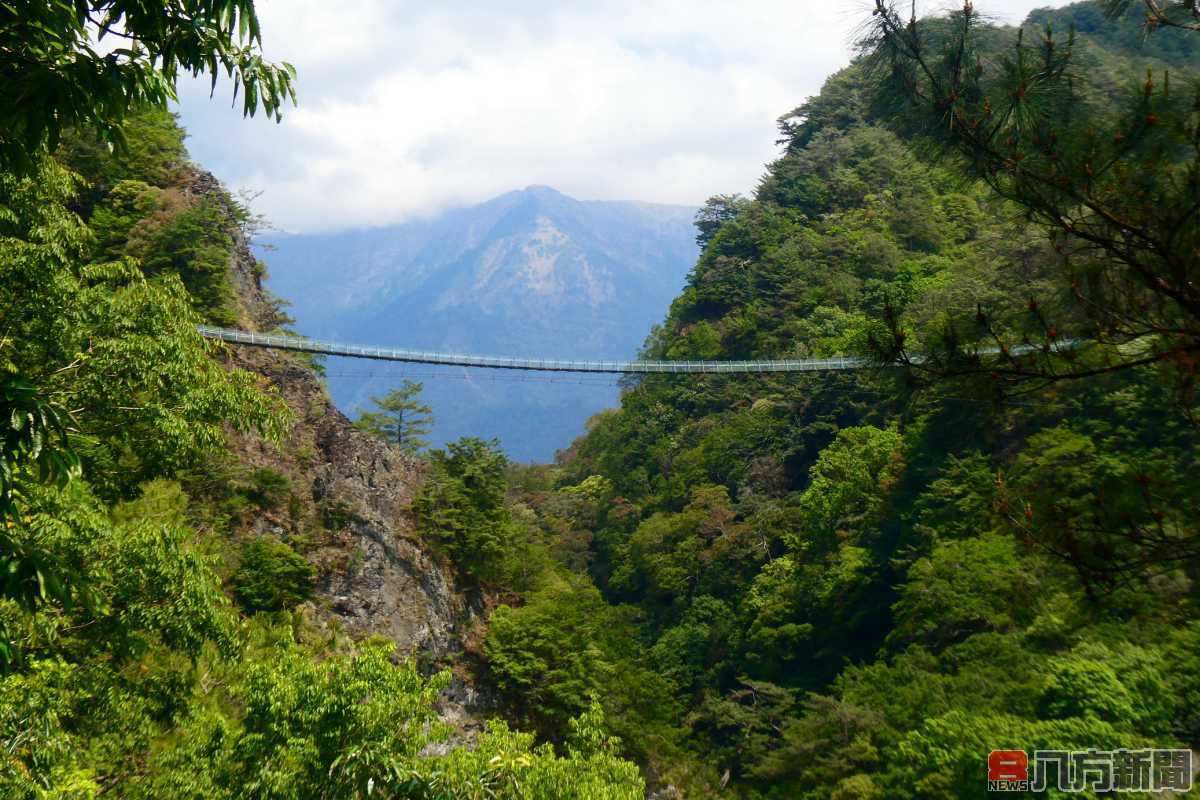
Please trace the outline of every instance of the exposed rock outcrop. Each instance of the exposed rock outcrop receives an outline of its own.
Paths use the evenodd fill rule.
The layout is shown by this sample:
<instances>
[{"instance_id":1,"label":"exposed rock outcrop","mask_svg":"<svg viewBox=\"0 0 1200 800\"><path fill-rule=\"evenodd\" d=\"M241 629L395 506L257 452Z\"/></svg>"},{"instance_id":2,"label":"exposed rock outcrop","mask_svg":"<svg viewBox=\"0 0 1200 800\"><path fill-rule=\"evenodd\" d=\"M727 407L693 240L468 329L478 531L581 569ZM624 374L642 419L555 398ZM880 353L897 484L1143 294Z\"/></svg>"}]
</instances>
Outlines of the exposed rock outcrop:
<instances>
[{"instance_id":1,"label":"exposed rock outcrop","mask_svg":"<svg viewBox=\"0 0 1200 800\"><path fill-rule=\"evenodd\" d=\"M269 469L288 477L290 499L287 511L263 512L249 523L251 531L302 541L319 573L313 617L356 636L381 634L395 641L400 651L439 663L455 652L485 606L477 589L464 585L450 563L430 552L417 537L410 504L424 477L423 463L361 432L332 404L310 360L301 355L231 345L224 356L230 364L258 373L275 386L297 419L280 447L252 437L237 437L235 448L245 469ZM228 210L234 243L230 267L241 324L251 330L272 330L284 321L277 304L262 288L263 267L255 258L218 181L210 173L196 172L186 186L189 193L221 202Z\"/></svg>"}]
</instances>

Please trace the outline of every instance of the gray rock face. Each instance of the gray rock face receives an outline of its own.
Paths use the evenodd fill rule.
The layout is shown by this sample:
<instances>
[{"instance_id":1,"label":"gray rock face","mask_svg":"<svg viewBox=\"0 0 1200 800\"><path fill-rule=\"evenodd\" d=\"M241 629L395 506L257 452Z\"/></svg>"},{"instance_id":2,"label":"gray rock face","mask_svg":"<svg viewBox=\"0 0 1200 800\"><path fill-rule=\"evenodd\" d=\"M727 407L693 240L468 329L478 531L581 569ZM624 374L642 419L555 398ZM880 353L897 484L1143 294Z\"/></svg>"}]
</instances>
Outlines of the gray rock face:
<instances>
[{"instance_id":1,"label":"gray rock face","mask_svg":"<svg viewBox=\"0 0 1200 800\"><path fill-rule=\"evenodd\" d=\"M319 592L328 602L328 610L346 630L360 634L381 634L393 639L401 650L442 660L459 648L462 632L482 610L482 604L460 589L448 565L434 558L412 535L412 520L407 508L421 472L407 459L397 463L395 453L352 429L327 441L329 460L314 470L313 497L318 504L350 509L353 516L342 534L353 550L342 568L325 572L318 586Z\"/></svg>"},{"instance_id":2,"label":"gray rock face","mask_svg":"<svg viewBox=\"0 0 1200 800\"><path fill-rule=\"evenodd\" d=\"M249 523L249 531L271 533L285 539L306 535L317 542L308 555L319 571L318 600L310 606L313 617L355 636L382 635L394 640L400 652L440 662L461 648L463 638L485 608L478 590L463 585L452 565L429 551L417 536L410 503L424 480L424 464L355 429L330 400L323 384L301 355L236 346L225 349L227 363L257 373L275 387L297 419L279 447L252 437L236 437L233 447L247 469L268 468L287 476L296 506L286 515L265 515ZM260 268L229 210L235 245L230 267L244 328L267 331L282 322L277 306L262 288ZM215 177L197 172L188 191L224 203L226 199Z\"/></svg>"},{"instance_id":3,"label":"gray rock face","mask_svg":"<svg viewBox=\"0 0 1200 800\"><path fill-rule=\"evenodd\" d=\"M328 574L320 585L320 591L331 603L331 611L351 630L382 634L414 651L422 651L438 659L448 656L456 640L456 622L469 615L469 609L446 576L422 551L410 542L391 536L389 531L367 524L355 524L350 527L361 559L356 558L345 571Z\"/></svg>"}]
</instances>

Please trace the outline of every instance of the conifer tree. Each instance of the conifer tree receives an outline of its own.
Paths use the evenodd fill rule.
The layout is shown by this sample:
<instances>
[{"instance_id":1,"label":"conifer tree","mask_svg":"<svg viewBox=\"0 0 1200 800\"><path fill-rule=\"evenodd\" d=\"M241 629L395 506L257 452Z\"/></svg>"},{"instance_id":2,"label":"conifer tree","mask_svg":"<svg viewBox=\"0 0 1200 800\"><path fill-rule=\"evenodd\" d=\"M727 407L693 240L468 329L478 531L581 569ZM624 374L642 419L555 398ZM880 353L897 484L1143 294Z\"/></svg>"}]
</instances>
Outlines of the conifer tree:
<instances>
[{"instance_id":1,"label":"conifer tree","mask_svg":"<svg viewBox=\"0 0 1200 800\"><path fill-rule=\"evenodd\" d=\"M1158 28L1175 28L1192 31L1200 31L1200 6L1193 0L1142 0L1139 4L1145 8L1145 24L1149 33ZM1122 14L1132 4L1132 0L1107 0L1106 6L1110 15Z\"/></svg>"},{"instance_id":2,"label":"conifer tree","mask_svg":"<svg viewBox=\"0 0 1200 800\"><path fill-rule=\"evenodd\" d=\"M428 441L422 438L430 433L433 422L432 409L418 400L424 384L406 379L401 387L382 397L372 397L372 401L379 410L363 412L355 423L355 427L385 441L396 445L406 453L414 453L428 446Z\"/></svg>"}]
</instances>

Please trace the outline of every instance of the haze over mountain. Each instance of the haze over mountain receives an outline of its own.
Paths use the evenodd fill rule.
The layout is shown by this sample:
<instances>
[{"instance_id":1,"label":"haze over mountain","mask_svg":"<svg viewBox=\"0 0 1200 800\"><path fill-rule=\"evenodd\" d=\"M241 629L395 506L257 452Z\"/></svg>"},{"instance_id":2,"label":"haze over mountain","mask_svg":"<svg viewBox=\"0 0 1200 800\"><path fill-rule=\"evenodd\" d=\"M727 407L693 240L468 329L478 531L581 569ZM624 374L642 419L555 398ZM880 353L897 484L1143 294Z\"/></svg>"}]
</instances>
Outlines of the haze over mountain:
<instances>
[{"instance_id":1,"label":"haze over mountain","mask_svg":"<svg viewBox=\"0 0 1200 800\"><path fill-rule=\"evenodd\" d=\"M318 235L267 236L271 291L290 302L296 330L308 336L444 351L598 359L633 357L653 324L662 319L697 256L691 208L624 202L577 201L545 186L531 186L474 206L391 227ZM424 399L432 406L437 420L432 438L435 446L465 435L500 438L511 458L546 460L580 433L588 416L616 403L618 389L610 382L565 376L550 383L519 374L399 365L373 365L332 358L328 365L330 391L338 405L351 414L408 377L425 382Z\"/></svg>"}]
</instances>

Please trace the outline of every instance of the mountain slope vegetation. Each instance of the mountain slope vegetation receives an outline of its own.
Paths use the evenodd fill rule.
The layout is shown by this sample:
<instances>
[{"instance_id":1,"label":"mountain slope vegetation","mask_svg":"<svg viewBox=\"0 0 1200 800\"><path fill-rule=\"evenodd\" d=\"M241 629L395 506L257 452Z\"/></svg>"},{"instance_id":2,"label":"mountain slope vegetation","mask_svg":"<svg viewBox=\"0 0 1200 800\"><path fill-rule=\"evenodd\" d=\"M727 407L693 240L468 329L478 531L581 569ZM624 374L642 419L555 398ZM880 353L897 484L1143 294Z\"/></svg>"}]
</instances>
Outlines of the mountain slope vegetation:
<instances>
[{"instance_id":1,"label":"mountain slope vegetation","mask_svg":"<svg viewBox=\"0 0 1200 800\"><path fill-rule=\"evenodd\" d=\"M751 198L715 197L699 215L705 251L644 352L654 358L735 359L930 352L927 363L848 374L771 376L649 376L626 388L620 408L602 413L555 467L513 478L512 500L577 576L571 588L551 581L495 615L483 649L494 678L520 717L548 733L593 690L656 784L694 796L889 798L983 797L986 753L996 747L1079 749L1197 745L1196 538L1200 436L1195 420L1195 352L1163 333L1117 342L1073 290L1062 247L1017 201L1003 198L877 98L879 77L866 57L828 80L821 93L780 120L784 149ZM1179 54L1189 32L1142 39L1134 12L1109 22L1096 2L1035 14L1023 36L1039 48L1047 21L1062 33L1075 21L1080 89L1116 108L1153 71L1172 64L1171 84L1186 112L1196 78ZM971 33L984 58L999 64L1017 41L1018 30L980 24ZM928 21L934 37L951 37L962 15ZM1179 187L1186 189L1192 153L1179 146ZM1167 356L1139 360L1158 335ZM1073 335L1115 343L1059 346ZM631 645L613 636L621 619ZM982 339L964 339L977 319Z\"/></svg>"},{"instance_id":2,"label":"mountain slope vegetation","mask_svg":"<svg viewBox=\"0 0 1200 800\"><path fill-rule=\"evenodd\" d=\"M315 509L289 477L250 458L288 449L313 408L290 405L291 388L236 364L230 353L201 338L195 326L202 322L278 325L278 309L250 292L262 266L242 263L249 215L212 179L187 161L183 132L168 111L122 96L131 107L78 109L68 120L101 116L103 133L121 141L115 150L89 130L59 129L49 140L16 141L3 134L6 171L0 172L0 794L7 798L640 797L644 786L636 765L621 758L597 705L571 719L560 751L536 744L532 736L493 720L463 749L444 744L452 732L433 707L451 674L397 654L397 641L351 637L317 623L316 572L308 553L319 541L360 529L373 532L353 508L327 504ZM239 14L252 14L252 4L189 8L197 17L185 33L208 38L214 28L236 38ZM106 4L65 7L70 14L42 21L40 31L69 42L76 9L122 15ZM191 47L188 39L135 16L122 26L136 38L144 27ZM271 377L290 369L296 382L316 381L304 360L284 359ZM352 449L354 429L324 401L317 411L340 420L341 446ZM319 483L311 462L320 447L288 455L288 463L308 464L308 483ZM86 49L71 54L78 78L93 67ZM153 73L162 60L140 63L163 90L174 76ZM22 62L38 69L51 57L30 51ZM324 565L335 576L353 573L352 565ZM11 9L0 12L4 37L12 28ZM410 485L419 483L419 469L397 477ZM388 468L399 462L374 454L372 462ZM8 72L0 105L10 108Z\"/></svg>"}]
</instances>

